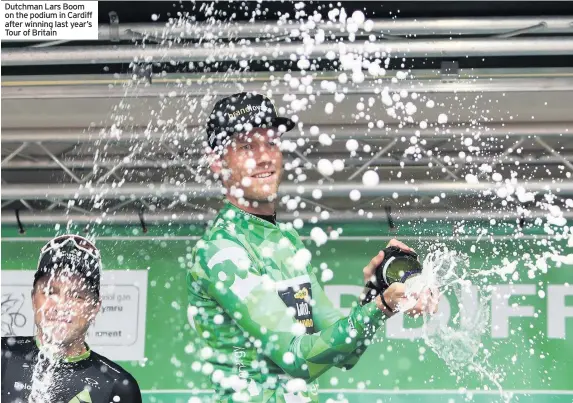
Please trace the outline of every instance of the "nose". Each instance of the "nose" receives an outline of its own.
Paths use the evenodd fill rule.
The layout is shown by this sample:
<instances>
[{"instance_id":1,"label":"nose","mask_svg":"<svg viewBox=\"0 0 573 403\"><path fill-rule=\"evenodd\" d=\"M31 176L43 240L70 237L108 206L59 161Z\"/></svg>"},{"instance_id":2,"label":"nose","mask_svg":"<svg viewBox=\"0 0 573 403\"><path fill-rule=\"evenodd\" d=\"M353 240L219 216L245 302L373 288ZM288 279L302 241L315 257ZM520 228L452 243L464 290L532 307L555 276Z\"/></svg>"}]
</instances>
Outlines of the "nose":
<instances>
[{"instance_id":1,"label":"nose","mask_svg":"<svg viewBox=\"0 0 573 403\"><path fill-rule=\"evenodd\" d=\"M262 164L273 163L275 158L276 150L275 146L266 141L264 141L259 144L257 156L257 163Z\"/></svg>"},{"instance_id":2,"label":"nose","mask_svg":"<svg viewBox=\"0 0 573 403\"><path fill-rule=\"evenodd\" d=\"M257 160L258 164L266 164L272 162L270 150L265 146L262 146L259 154Z\"/></svg>"}]
</instances>

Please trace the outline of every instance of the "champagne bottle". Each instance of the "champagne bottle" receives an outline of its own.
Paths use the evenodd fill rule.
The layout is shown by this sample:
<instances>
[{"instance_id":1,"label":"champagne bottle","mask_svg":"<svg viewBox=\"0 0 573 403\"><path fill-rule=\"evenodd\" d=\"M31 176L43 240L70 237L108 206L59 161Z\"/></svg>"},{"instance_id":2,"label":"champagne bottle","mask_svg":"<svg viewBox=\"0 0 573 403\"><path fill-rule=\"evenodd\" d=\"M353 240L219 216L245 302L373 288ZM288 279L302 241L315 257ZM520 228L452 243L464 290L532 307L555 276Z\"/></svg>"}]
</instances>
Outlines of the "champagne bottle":
<instances>
[{"instance_id":1,"label":"champagne bottle","mask_svg":"<svg viewBox=\"0 0 573 403\"><path fill-rule=\"evenodd\" d=\"M392 283L397 282L403 283L422 273L422 267L419 261L416 253L404 251L397 247L392 246L384 249L384 259L376 270L376 285L378 289L382 291L389 287Z\"/></svg>"}]
</instances>

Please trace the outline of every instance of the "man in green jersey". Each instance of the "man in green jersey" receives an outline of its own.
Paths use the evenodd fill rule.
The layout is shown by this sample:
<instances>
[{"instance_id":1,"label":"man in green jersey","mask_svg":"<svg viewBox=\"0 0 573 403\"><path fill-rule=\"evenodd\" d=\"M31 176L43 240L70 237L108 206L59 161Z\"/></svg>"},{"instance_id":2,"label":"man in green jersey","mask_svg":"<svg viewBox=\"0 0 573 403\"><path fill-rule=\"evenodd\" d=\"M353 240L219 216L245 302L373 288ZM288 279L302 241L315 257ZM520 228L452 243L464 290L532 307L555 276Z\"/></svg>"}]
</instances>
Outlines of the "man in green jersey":
<instances>
[{"instance_id":1,"label":"man in green jersey","mask_svg":"<svg viewBox=\"0 0 573 403\"><path fill-rule=\"evenodd\" d=\"M225 402L318 402L317 378L331 367L351 368L364 352L374 334L404 298L404 285L396 283L368 303L355 304L348 316L343 316L328 299L310 265L311 255L290 223L276 223L275 206L282 169L282 154L278 143L281 133L293 129L294 121L279 117L272 102L264 96L251 93L239 93L216 102L207 127L209 147L213 150L211 168L225 188L226 203L193 251L193 264L187 275L190 321L200 337L200 355L204 361L203 372L209 373L216 395L215 400ZM370 280L376 267L383 259L382 251L363 269L364 281ZM406 313L412 315L434 308L420 299L416 306ZM409 251L404 243L394 240L389 243Z\"/></svg>"}]
</instances>

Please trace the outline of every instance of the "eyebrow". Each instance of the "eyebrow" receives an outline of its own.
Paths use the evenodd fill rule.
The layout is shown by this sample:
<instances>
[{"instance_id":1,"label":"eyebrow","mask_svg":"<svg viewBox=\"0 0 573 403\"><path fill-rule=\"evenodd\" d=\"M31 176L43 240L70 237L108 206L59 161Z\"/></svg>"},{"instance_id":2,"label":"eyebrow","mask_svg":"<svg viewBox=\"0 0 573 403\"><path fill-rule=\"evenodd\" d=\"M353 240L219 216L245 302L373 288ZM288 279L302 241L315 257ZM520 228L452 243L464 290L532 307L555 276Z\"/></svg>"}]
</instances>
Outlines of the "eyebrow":
<instances>
[{"instance_id":1,"label":"eyebrow","mask_svg":"<svg viewBox=\"0 0 573 403\"><path fill-rule=\"evenodd\" d=\"M235 139L238 142L247 142L253 138L250 137L240 136L236 136Z\"/></svg>"}]
</instances>

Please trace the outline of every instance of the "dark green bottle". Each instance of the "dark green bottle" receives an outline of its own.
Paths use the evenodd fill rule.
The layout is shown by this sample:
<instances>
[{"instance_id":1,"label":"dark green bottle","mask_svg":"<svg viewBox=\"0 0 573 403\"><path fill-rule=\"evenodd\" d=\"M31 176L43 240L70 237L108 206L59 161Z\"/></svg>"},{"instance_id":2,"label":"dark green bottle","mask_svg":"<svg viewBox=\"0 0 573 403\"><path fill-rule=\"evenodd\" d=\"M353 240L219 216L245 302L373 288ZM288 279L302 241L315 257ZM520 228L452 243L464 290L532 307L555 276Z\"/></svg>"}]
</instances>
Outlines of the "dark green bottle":
<instances>
[{"instance_id":1,"label":"dark green bottle","mask_svg":"<svg viewBox=\"0 0 573 403\"><path fill-rule=\"evenodd\" d=\"M418 260L417 254L413 252L406 252L395 246L392 246L384 249L384 259L377 268L375 274L377 284L376 285L379 290L383 291L389 287L392 283L397 282L404 283L410 278L418 275L422 273L422 266Z\"/></svg>"}]
</instances>

